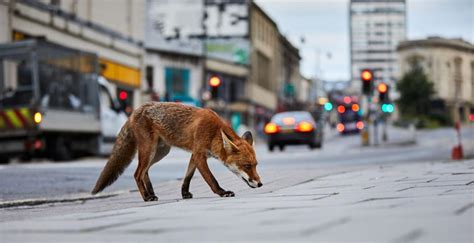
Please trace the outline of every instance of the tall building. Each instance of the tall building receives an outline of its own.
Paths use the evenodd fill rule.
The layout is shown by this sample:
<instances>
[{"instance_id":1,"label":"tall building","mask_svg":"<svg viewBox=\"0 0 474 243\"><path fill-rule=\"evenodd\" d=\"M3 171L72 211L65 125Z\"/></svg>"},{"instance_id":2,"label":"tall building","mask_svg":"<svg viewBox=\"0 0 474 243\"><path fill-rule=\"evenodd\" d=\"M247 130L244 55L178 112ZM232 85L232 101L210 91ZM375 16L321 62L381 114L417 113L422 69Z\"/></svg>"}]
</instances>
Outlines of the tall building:
<instances>
[{"instance_id":1,"label":"tall building","mask_svg":"<svg viewBox=\"0 0 474 243\"><path fill-rule=\"evenodd\" d=\"M406 5L405 0L351 0L349 9L350 15L350 37L351 59L351 90L355 93L361 93L361 88L360 71L367 68L374 70L375 82L384 82L395 88L397 69L397 63L396 48L399 42L406 39Z\"/></svg>"}]
</instances>

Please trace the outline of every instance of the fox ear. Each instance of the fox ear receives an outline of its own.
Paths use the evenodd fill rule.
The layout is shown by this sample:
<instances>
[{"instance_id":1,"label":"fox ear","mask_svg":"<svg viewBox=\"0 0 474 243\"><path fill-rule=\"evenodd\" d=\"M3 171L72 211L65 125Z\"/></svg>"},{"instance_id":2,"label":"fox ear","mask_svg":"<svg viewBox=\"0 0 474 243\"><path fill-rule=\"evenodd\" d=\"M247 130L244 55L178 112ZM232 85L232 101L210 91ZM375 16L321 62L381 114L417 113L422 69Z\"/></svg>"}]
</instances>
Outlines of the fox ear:
<instances>
[{"instance_id":1,"label":"fox ear","mask_svg":"<svg viewBox=\"0 0 474 243\"><path fill-rule=\"evenodd\" d=\"M234 144L226 134L221 130L222 139L223 141L223 145L226 151L229 152L233 152L238 151L238 147Z\"/></svg>"},{"instance_id":2,"label":"fox ear","mask_svg":"<svg viewBox=\"0 0 474 243\"><path fill-rule=\"evenodd\" d=\"M243 139L249 144L253 146L253 141L254 143L252 133L250 131L246 131L242 136L242 140Z\"/></svg>"}]
</instances>

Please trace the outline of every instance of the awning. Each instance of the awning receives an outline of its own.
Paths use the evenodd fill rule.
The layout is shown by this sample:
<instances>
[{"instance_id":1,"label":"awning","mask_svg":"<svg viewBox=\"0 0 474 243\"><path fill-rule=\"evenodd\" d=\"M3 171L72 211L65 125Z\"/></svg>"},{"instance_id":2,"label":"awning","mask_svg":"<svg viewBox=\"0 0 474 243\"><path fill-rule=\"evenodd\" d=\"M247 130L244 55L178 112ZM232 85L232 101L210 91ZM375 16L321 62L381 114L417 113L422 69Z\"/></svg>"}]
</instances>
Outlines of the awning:
<instances>
[{"instance_id":1,"label":"awning","mask_svg":"<svg viewBox=\"0 0 474 243\"><path fill-rule=\"evenodd\" d=\"M101 66L105 66L105 70L103 70L102 75L109 80L128 86L136 88L140 88L141 84L141 74L140 69L135 68L131 67L111 61L103 58L99 58L99 63L100 61Z\"/></svg>"}]
</instances>

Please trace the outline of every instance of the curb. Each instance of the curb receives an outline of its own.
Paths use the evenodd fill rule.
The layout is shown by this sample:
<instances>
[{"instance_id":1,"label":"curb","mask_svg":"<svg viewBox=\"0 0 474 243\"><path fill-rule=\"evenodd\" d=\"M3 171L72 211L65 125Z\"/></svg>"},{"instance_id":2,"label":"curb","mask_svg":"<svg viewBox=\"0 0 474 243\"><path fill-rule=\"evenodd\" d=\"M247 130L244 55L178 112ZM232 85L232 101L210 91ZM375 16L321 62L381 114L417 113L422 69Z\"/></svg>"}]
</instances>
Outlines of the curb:
<instances>
[{"instance_id":1,"label":"curb","mask_svg":"<svg viewBox=\"0 0 474 243\"><path fill-rule=\"evenodd\" d=\"M15 207L26 206L36 206L44 204L62 203L75 202L79 201L82 202L93 200L109 198L117 196L121 194L132 192L129 190L124 190L126 191L121 191L110 193L98 195L88 195L78 196L66 198L53 198L47 199L49 198L32 199L16 200L10 201L0 202L0 209Z\"/></svg>"}]
</instances>

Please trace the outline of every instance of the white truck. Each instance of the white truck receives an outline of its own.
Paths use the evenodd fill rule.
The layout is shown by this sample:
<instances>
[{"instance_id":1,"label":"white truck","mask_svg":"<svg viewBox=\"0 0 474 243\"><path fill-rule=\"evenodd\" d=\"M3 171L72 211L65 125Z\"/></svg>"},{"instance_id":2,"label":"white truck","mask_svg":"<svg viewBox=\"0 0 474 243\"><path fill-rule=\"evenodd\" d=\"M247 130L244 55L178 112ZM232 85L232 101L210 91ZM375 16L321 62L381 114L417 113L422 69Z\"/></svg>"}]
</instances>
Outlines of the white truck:
<instances>
[{"instance_id":1,"label":"white truck","mask_svg":"<svg viewBox=\"0 0 474 243\"><path fill-rule=\"evenodd\" d=\"M111 85L106 79L99 75L99 67L98 58L95 54L65 47L42 40L33 39L22 41L0 44L0 163L7 163L11 157L19 157L23 160L28 160L34 157L44 157L56 160L68 160L78 155L88 154L95 155L106 155L110 152L118 132L127 119L126 114L120 109Z\"/></svg>"}]
</instances>

